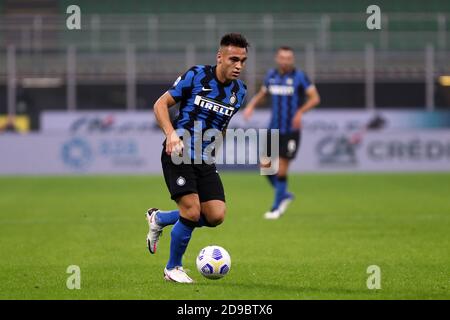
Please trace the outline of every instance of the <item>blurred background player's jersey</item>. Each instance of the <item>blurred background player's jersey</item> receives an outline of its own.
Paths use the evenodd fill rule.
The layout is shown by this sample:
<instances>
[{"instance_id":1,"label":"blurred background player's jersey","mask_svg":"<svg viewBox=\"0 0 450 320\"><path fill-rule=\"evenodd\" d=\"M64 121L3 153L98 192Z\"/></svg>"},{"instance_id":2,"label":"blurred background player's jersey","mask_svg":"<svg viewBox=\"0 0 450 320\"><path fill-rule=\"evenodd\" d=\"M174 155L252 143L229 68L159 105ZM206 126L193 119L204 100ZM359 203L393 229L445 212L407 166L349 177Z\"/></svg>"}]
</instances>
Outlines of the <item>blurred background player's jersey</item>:
<instances>
[{"instance_id":1,"label":"blurred background player's jersey","mask_svg":"<svg viewBox=\"0 0 450 320\"><path fill-rule=\"evenodd\" d=\"M188 130L191 136L191 140L190 153L191 159L198 159L194 150L196 139L202 139L204 132L209 129L216 129L222 132L226 129L231 118L239 109L242 105L246 94L246 85L240 80L234 80L227 84L221 83L216 76L216 67L207 65L197 65L190 69L176 80L169 92L176 102L180 102L179 113L173 123L174 129L183 129ZM211 140L201 141L201 149L202 159L206 161L204 152L205 148L211 143ZM184 141L185 147L188 146Z\"/></svg>"},{"instance_id":2,"label":"blurred background player's jersey","mask_svg":"<svg viewBox=\"0 0 450 320\"><path fill-rule=\"evenodd\" d=\"M279 129L281 134L288 134L299 130L292 128L292 121L298 108L305 102L306 91L312 84L311 82L305 73L299 70L294 69L290 72L284 74L280 74L277 69L270 69L264 80L264 84L271 96L272 100L272 115L269 126L270 129Z\"/></svg>"}]
</instances>

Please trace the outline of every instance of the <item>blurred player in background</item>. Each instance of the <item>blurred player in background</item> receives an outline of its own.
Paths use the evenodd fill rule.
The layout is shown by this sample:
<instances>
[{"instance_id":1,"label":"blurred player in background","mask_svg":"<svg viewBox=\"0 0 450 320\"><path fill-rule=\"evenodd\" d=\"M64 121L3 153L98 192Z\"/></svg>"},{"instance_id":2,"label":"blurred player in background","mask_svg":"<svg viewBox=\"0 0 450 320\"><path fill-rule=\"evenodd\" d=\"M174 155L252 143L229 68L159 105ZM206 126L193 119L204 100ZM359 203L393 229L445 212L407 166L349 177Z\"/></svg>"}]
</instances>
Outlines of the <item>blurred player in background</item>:
<instances>
[{"instance_id":1,"label":"blurred player in background","mask_svg":"<svg viewBox=\"0 0 450 320\"><path fill-rule=\"evenodd\" d=\"M216 66L198 65L193 67L175 81L173 87L161 96L154 105L155 116L166 137L161 157L164 178L172 199L177 202L178 209L164 212L156 208L149 209L146 215L150 228L147 238L147 245L151 254L155 253L163 228L168 225L174 225L171 233L170 258L164 270L164 276L166 280L182 283L189 283L193 282L182 267L182 259L194 228L203 226L214 227L222 223L225 216L225 197L222 183L214 163L209 163L206 149L211 141L202 141L202 136L196 136L210 129L215 129L222 135L231 118L241 108L246 92L246 85L238 78L244 67L247 57L247 40L240 34L231 33L226 35L221 39ZM175 164L171 156L173 153L188 152L190 163ZM180 101L179 115L172 124L168 109L173 106ZM181 139L180 131L189 132L191 139ZM200 154L196 154L196 141L201 143Z\"/></svg>"},{"instance_id":2,"label":"blurred player in background","mask_svg":"<svg viewBox=\"0 0 450 320\"><path fill-rule=\"evenodd\" d=\"M287 179L289 164L296 156L300 142L300 134L302 119L303 115L320 103L320 97L314 84L312 84L304 72L295 68L295 57L292 48L285 46L278 48L275 58L277 68L269 70L264 80L264 84L259 91L250 101L244 111L244 119L249 120L254 110L263 100L268 93L272 98L272 114L269 129L279 129L279 170L277 174L267 176L271 185L274 189L275 194L271 209L263 215L267 219L278 219L286 210L290 202L294 199L294 195L288 191L287 184ZM267 138L267 156L270 156L270 132Z\"/></svg>"}]
</instances>

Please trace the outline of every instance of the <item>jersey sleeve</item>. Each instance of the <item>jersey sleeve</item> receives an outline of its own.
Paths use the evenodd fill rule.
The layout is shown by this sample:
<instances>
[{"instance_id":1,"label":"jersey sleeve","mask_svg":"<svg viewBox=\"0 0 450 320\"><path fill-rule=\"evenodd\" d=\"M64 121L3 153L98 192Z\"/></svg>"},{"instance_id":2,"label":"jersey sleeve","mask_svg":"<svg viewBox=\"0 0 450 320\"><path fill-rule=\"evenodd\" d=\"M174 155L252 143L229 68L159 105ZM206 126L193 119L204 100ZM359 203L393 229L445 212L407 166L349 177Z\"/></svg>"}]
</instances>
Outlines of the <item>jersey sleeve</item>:
<instances>
[{"instance_id":1,"label":"jersey sleeve","mask_svg":"<svg viewBox=\"0 0 450 320\"><path fill-rule=\"evenodd\" d=\"M247 92L247 85L243 82L241 80L242 88L241 86L242 96L242 100L241 105L245 105L246 104Z\"/></svg>"},{"instance_id":2,"label":"jersey sleeve","mask_svg":"<svg viewBox=\"0 0 450 320\"><path fill-rule=\"evenodd\" d=\"M267 89L269 87L271 75L272 75L272 70L269 70L266 75L264 79L263 84L262 86L266 88Z\"/></svg>"},{"instance_id":3,"label":"jersey sleeve","mask_svg":"<svg viewBox=\"0 0 450 320\"><path fill-rule=\"evenodd\" d=\"M168 91L175 101L178 102L184 98L187 98L187 96L191 91L193 87L193 80L196 73L195 68L196 67L193 67L177 78L170 89Z\"/></svg>"},{"instance_id":4,"label":"jersey sleeve","mask_svg":"<svg viewBox=\"0 0 450 320\"><path fill-rule=\"evenodd\" d=\"M298 74L299 80L299 86L302 90L306 91L309 87L313 85L313 84L310 80L306 73L302 72Z\"/></svg>"}]
</instances>

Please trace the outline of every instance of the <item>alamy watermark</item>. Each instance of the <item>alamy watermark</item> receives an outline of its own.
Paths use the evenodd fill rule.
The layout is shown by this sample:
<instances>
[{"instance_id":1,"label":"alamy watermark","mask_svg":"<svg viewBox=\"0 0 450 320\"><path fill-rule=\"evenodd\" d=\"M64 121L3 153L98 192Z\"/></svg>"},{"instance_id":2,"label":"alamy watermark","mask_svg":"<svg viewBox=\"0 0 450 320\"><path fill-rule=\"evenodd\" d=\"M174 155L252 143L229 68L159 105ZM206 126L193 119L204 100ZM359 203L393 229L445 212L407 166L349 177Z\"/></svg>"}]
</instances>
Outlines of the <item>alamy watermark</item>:
<instances>
[{"instance_id":1,"label":"alamy watermark","mask_svg":"<svg viewBox=\"0 0 450 320\"><path fill-rule=\"evenodd\" d=\"M381 289L381 269L379 266L375 265L369 265L366 271L369 276L366 283L368 289L371 290L377 290Z\"/></svg>"},{"instance_id":2,"label":"alamy watermark","mask_svg":"<svg viewBox=\"0 0 450 320\"><path fill-rule=\"evenodd\" d=\"M195 121L192 131L185 129L177 129L167 138L166 143L170 141L177 141L180 137L181 142L173 148L171 155L172 162L177 165L182 164L199 164L203 163L210 164L224 164L251 165L260 164L260 171L261 175L272 175L277 173L278 169L279 143L279 129L274 129L270 130L266 129L228 129L224 131L211 128L203 130L202 121Z\"/></svg>"},{"instance_id":3,"label":"alamy watermark","mask_svg":"<svg viewBox=\"0 0 450 320\"><path fill-rule=\"evenodd\" d=\"M66 25L67 29L72 30L81 30L81 8L77 5L71 5L66 8L66 13L71 15L69 15L66 20ZM369 30L381 30L381 8L377 5L371 5L366 8L366 13L371 15L366 19L366 25Z\"/></svg>"},{"instance_id":4,"label":"alamy watermark","mask_svg":"<svg viewBox=\"0 0 450 320\"><path fill-rule=\"evenodd\" d=\"M71 5L67 7L66 12L66 13L71 15L67 17L66 22L66 27L70 30L80 30L81 28L81 10L79 6L77 5Z\"/></svg>"},{"instance_id":5,"label":"alamy watermark","mask_svg":"<svg viewBox=\"0 0 450 320\"><path fill-rule=\"evenodd\" d=\"M366 19L366 25L369 30L380 30L381 28L381 10L379 6L377 5L371 5L367 7L366 12L366 13L371 15Z\"/></svg>"},{"instance_id":6,"label":"alamy watermark","mask_svg":"<svg viewBox=\"0 0 450 320\"><path fill-rule=\"evenodd\" d=\"M81 270L79 266L75 265L69 265L66 270L66 273L70 274L66 281L66 287L70 290L79 289L77 290L81 289Z\"/></svg>"}]
</instances>

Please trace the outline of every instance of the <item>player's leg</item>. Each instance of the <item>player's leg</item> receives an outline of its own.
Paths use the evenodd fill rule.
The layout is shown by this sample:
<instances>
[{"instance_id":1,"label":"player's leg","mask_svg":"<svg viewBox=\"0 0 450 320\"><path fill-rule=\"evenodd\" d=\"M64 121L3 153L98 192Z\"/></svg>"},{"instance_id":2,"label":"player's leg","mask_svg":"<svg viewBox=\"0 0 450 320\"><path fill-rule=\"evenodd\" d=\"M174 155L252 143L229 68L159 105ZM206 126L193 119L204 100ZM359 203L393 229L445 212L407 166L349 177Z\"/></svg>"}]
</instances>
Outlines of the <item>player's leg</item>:
<instances>
[{"instance_id":1,"label":"player's leg","mask_svg":"<svg viewBox=\"0 0 450 320\"><path fill-rule=\"evenodd\" d=\"M281 196L281 201L278 210L280 211L280 215L284 213L289 205L295 198L293 194L288 191L288 177L289 163L294 159L295 159L301 144L301 130L295 131L289 134L289 138L287 142L287 151L285 159L286 163L287 161L286 169L284 173L280 171L280 173L278 176L278 181L284 181L285 187L284 195Z\"/></svg>"},{"instance_id":2,"label":"player's leg","mask_svg":"<svg viewBox=\"0 0 450 320\"><path fill-rule=\"evenodd\" d=\"M200 203L198 194L194 193L184 195L177 199L177 203L180 214L179 220L175 224L171 232L170 255L169 260L164 271L164 273L166 280L183 283L190 283L194 281L185 273L182 267L182 259L191 238L192 233L197 224L200 217Z\"/></svg>"},{"instance_id":3,"label":"player's leg","mask_svg":"<svg viewBox=\"0 0 450 320\"><path fill-rule=\"evenodd\" d=\"M163 228L170 225L174 225L179 219L180 215L180 211L179 209L168 211L162 211L156 208L151 208L147 211L146 215L148 222L149 228L149 232L147 236L147 245L149 252L153 254L156 253L158 242L163 232ZM202 211L199 219L196 223L196 227L211 226Z\"/></svg>"},{"instance_id":4,"label":"player's leg","mask_svg":"<svg viewBox=\"0 0 450 320\"><path fill-rule=\"evenodd\" d=\"M287 208L288 204L293 200L294 196L288 190L288 175L289 165L291 160L287 158L280 157L279 162L279 170L277 176L275 191L275 197L274 202L272 206L272 210L279 210L282 215Z\"/></svg>"},{"instance_id":5,"label":"player's leg","mask_svg":"<svg viewBox=\"0 0 450 320\"><path fill-rule=\"evenodd\" d=\"M199 221L200 226L214 227L220 225L224 220L226 211L225 198L223 185L215 165L210 165L204 164L197 167L198 173L198 190L201 206L201 212L202 214Z\"/></svg>"},{"instance_id":6,"label":"player's leg","mask_svg":"<svg viewBox=\"0 0 450 320\"><path fill-rule=\"evenodd\" d=\"M276 185L277 175L275 174L271 175L265 175L265 177L266 177L268 181L271 186L271 187L275 188ZM269 168L270 166L268 165L266 166L260 166L264 168Z\"/></svg>"},{"instance_id":7,"label":"player's leg","mask_svg":"<svg viewBox=\"0 0 450 320\"><path fill-rule=\"evenodd\" d=\"M149 224L150 228L156 229L157 228L161 229L165 227L170 225L174 225L178 220L180 216L180 212L179 209L171 210L167 211L159 210L157 207L148 209L146 214ZM204 215L201 211L199 222L198 220L197 227L208 226L208 222Z\"/></svg>"},{"instance_id":8,"label":"player's leg","mask_svg":"<svg viewBox=\"0 0 450 320\"><path fill-rule=\"evenodd\" d=\"M263 150L263 154L261 155L261 159L265 159L270 158L271 156L271 130L268 130L265 138ZM276 187L277 175L275 174L271 174L273 175L265 175L270 185L274 188ZM261 164L260 167L263 168L270 168L271 164L271 161L264 163L263 164L263 160L261 160Z\"/></svg>"},{"instance_id":9,"label":"player's leg","mask_svg":"<svg viewBox=\"0 0 450 320\"><path fill-rule=\"evenodd\" d=\"M285 158L281 157L277 159L278 163L278 171L276 175L274 175L275 179L274 186L274 199L270 210L263 215L267 219L277 219L280 217L281 213L279 209L280 205L287 196L287 180L287 173L289 166L289 160Z\"/></svg>"},{"instance_id":10,"label":"player's leg","mask_svg":"<svg viewBox=\"0 0 450 320\"><path fill-rule=\"evenodd\" d=\"M273 174L269 175L265 175L265 176L267 179L272 188L276 188L277 178L277 174ZM272 162L270 161L268 162L262 163L260 164L260 168L265 169L271 168ZM278 161L277 159L276 161Z\"/></svg>"},{"instance_id":11,"label":"player's leg","mask_svg":"<svg viewBox=\"0 0 450 320\"><path fill-rule=\"evenodd\" d=\"M179 209L172 210L168 211L163 211L156 208L151 208L147 210L146 216L148 221L149 227L149 234L148 238L158 239L162 235L162 231L164 227L175 224L179 220L180 214ZM210 226L203 213L201 211L200 218L197 223L196 227ZM149 251L154 254L156 250L155 244L158 243L149 239L147 241L153 243L147 246L152 249Z\"/></svg>"},{"instance_id":12,"label":"player's leg","mask_svg":"<svg viewBox=\"0 0 450 320\"><path fill-rule=\"evenodd\" d=\"M193 193L182 196L177 201L180 214L179 220L175 224L171 232L171 245L169 261L166 268L170 269L182 266L181 260L191 236L193 229L195 228L200 216L200 203L198 195L199 194Z\"/></svg>"},{"instance_id":13,"label":"player's leg","mask_svg":"<svg viewBox=\"0 0 450 320\"><path fill-rule=\"evenodd\" d=\"M224 221L225 217L226 209L226 205L224 201L220 200L208 200L210 201L201 202L201 211L206 219L206 224L204 225L211 227L215 227L219 225Z\"/></svg>"},{"instance_id":14,"label":"player's leg","mask_svg":"<svg viewBox=\"0 0 450 320\"><path fill-rule=\"evenodd\" d=\"M193 193L197 193L196 179L193 166L188 164L184 164L176 165L172 162L171 157L166 154L164 149L162 150L161 159L162 167L165 183L171 195L171 200L178 200L181 196ZM147 245L149 252L153 254L156 252L159 239L165 226L174 224L179 220L180 214L179 209L168 211L161 211L156 208L152 208L147 211L146 215L149 226L149 231L147 235Z\"/></svg>"},{"instance_id":15,"label":"player's leg","mask_svg":"<svg viewBox=\"0 0 450 320\"><path fill-rule=\"evenodd\" d=\"M289 134L280 135L279 164L279 167L275 183L275 190L274 200L270 211L265 214L265 218L270 219L278 219L286 210L291 201L294 199L294 195L288 191L288 171L291 160L295 158L297 152L300 139L300 132L294 132Z\"/></svg>"},{"instance_id":16,"label":"player's leg","mask_svg":"<svg viewBox=\"0 0 450 320\"><path fill-rule=\"evenodd\" d=\"M168 210L170 211L157 210L159 211L155 213L155 219L157 224L163 227L165 227L169 225L173 225L178 221L180 214L179 208L174 210Z\"/></svg>"},{"instance_id":17,"label":"player's leg","mask_svg":"<svg viewBox=\"0 0 450 320\"><path fill-rule=\"evenodd\" d=\"M173 227L171 234L170 257L164 272L166 279L178 282L192 282L192 279L188 277L182 268L182 258L185 252L193 231L194 227L205 226L213 227L222 223L224 219L226 210L223 186L215 166L203 164L195 167L195 171L198 193L188 194L177 199L177 203L180 213L180 217Z\"/></svg>"}]
</instances>

